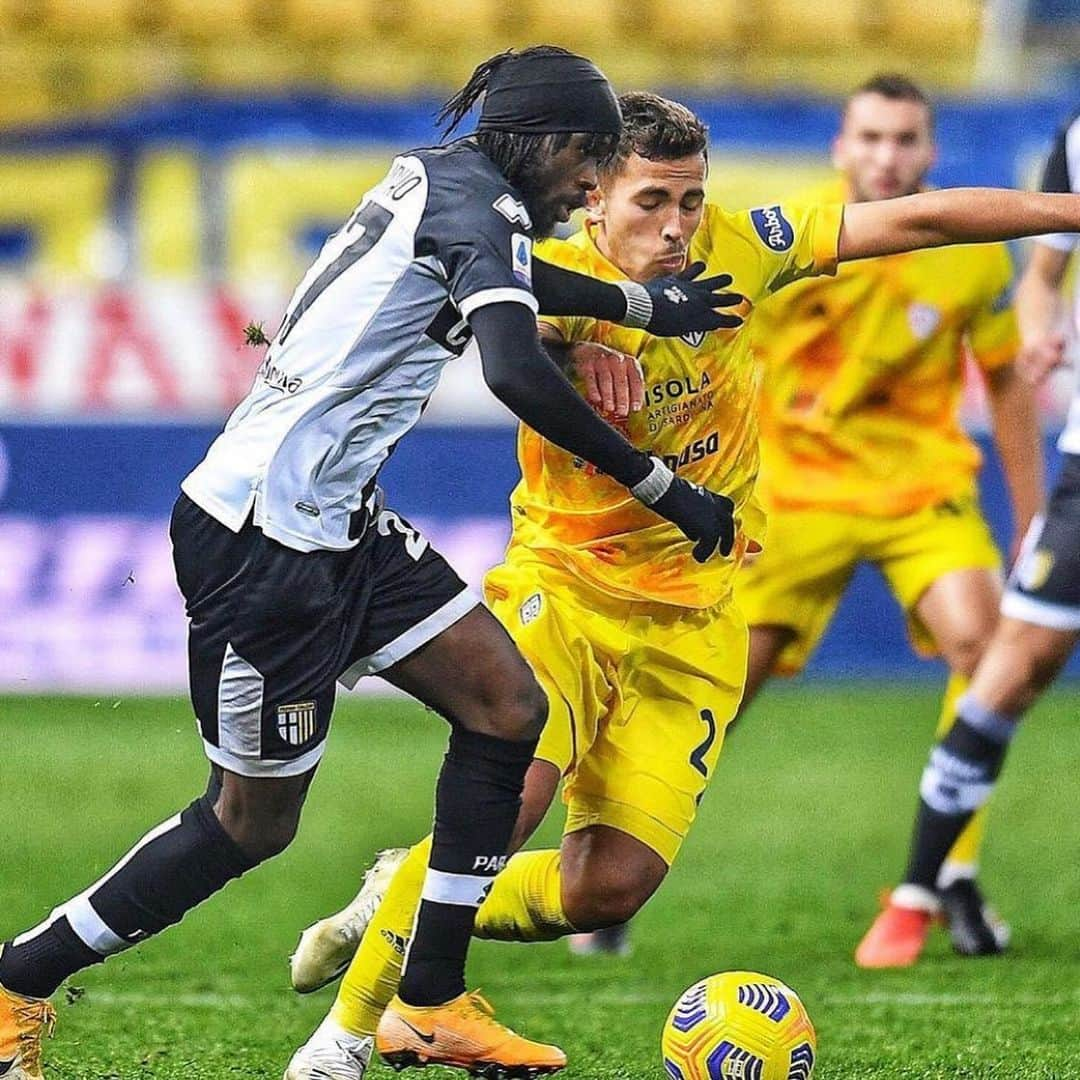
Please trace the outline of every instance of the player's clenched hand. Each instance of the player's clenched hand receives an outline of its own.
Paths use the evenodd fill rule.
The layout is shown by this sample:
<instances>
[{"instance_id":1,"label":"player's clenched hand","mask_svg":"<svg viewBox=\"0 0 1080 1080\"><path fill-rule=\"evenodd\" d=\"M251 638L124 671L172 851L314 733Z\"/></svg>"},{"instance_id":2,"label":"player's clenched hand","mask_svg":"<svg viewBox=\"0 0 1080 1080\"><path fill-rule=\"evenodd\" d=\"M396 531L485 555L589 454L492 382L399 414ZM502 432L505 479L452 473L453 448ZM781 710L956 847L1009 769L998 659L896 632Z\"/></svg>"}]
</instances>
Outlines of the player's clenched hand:
<instances>
[{"instance_id":1,"label":"player's clenched hand","mask_svg":"<svg viewBox=\"0 0 1080 1080\"><path fill-rule=\"evenodd\" d=\"M743 322L742 316L719 310L739 307L745 298L737 293L725 291L732 281L731 276L726 274L700 278L706 263L696 261L677 274L658 278L636 288L643 291L647 299L642 306L642 327L657 336L674 337L689 333L738 328ZM620 287L627 291L629 311L635 303L628 289L633 283L621 283Z\"/></svg>"},{"instance_id":2,"label":"player's clenched hand","mask_svg":"<svg viewBox=\"0 0 1080 1080\"><path fill-rule=\"evenodd\" d=\"M723 556L729 555L734 547L735 536L734 505L731 499L690 482L676 475L659 459L654 457L652 471L630 490L633 495L660 515L673 523L692 541L696 541L692 552L696 561L704 563L718 551Z\"/></svg>"},{"instance_id":3,"label":"player's clenched hand","mask_svg":"<svg viewBox=\"0 0 1080 1080\"><path fill-rule=\"evenodd\" d=\"M1017 357L1016 366L1022 377L1031 385L1035 386L1039 384L1055 369L1065 364L1067 343L1065 335L1061 333L1052 333L1040 339L1030 342L1022 348Z\"/></svg>"},{"instance_id":4,"label":"player's clenched hand","mask_svg":"<svg viewBox=\"0 0 1080 1080\"><path fill-rule=\"evenodd\" d=\"M603 415L621 420L642 408L644 394L642 369L637 359L600 344L591 342L578 342L569 349L570 363L581 384L587 401Z\"/></svg>"}]
</instances>

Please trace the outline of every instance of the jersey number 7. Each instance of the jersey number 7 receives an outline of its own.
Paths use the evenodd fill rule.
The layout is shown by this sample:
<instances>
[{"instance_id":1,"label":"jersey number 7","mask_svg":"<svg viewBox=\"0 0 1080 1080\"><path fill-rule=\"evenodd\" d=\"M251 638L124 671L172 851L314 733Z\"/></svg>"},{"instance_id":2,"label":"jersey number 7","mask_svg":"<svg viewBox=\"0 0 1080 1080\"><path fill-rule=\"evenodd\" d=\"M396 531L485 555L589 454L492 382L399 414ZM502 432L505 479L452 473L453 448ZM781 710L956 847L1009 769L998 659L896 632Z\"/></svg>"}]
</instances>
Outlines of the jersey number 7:
<instances>
[{"instance_id":1,"label":"jersey number 7","mask_svg":"<svg viewBox=\"0 0 1080 1080\"><path fill-rule=\"evenodd\" d=\"M334 280L371 250L383 235L393 219L393 213L376 202L368 202L357 210L344 227L346 231L352 231L358 227L362 229L361 234L351 243L317 276L293 310L287 313L277 336L277 343L282 345L301 317L311 306L318 297Z\"/></svg>"}]
</instances>

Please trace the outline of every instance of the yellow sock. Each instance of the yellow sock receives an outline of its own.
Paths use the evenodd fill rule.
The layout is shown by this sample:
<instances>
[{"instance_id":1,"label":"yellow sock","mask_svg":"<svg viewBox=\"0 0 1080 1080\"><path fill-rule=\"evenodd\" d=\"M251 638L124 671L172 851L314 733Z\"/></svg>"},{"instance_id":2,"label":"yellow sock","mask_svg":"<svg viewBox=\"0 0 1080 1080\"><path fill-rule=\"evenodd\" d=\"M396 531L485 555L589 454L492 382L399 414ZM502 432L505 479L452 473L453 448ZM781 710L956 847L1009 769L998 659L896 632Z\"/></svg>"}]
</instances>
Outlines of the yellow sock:
<instances>
[{"instance_id":1,"label":"yellow sock","mask_svg":"<svg viewBox=\"0 0 1080 1080\"><path fill-rule=\"evenodd\" d=\"M330 1015L345 1030L358 1037L373 1035L386 1006L397 991L404 959L404 953L419 905L431 850L431 836L412 848L390 883L385 896L365 932L358 949L343 979Z\"/></svg>"},{"instance_id":2,"label":"yellow sock","mask_svg":"<svg viewBox=\"0 0 1080 1080\"><path fill-rule=\"evenodd\" d=\"M977 811L953 845L942 869L945 881L959 877L973 877L977 870L984 839L988 804ZM963 675L952 673L948 681L935 738L940 739L949 729L954 721L957 701L967 689L968 679Z\"/></svg>"},{"instance_id":3,"label":"yellow sock","mask_svg":"<svg viewBox=\"0 0 1080 1080\"><path fill-rule=\"evenodd\" d=\"M512 857L495 879L491 891L479 910L474 931L475 937L506 941L547 941L576 932L563 911L561 892L561 853L558 849L520 852Z\"/></svg>"},{"instance_id":4,"label":"yellow sock","mask_svg":"<svg viewBox=\"0 0 1080 1080\"><path fill-rule=\"evenodd\" d=\"M397 991L404 960L404 954L420 901L431 849L431 836L413 847L392 880L386 894L364 934L359 947L343 979L330 1014L333 1020L355 1037L373 1036L385 1007ZM560 856L558 849L521 852L510 859L505 869L495 878L490 894L478 911L474 936L505 941L547 941L576 931L562 912Z\"/></svg>"}]
</instances>

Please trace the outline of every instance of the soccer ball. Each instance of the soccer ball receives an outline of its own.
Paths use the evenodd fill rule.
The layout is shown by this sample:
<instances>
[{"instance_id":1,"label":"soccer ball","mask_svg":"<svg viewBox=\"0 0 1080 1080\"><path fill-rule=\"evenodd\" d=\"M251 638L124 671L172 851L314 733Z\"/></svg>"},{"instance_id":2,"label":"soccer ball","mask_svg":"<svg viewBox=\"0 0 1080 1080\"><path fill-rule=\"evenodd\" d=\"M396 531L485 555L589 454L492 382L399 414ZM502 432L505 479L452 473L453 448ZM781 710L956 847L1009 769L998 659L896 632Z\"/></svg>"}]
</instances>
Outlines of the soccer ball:
<instances>
[{"instance_id":1,"label":"soccer ball","mask_svg":"<svg viewBox=\"0 0 1080 1080\"><path fill-rule=\"evenodd\" d=\"M668 1017L662 1034L662 1051L665 1068L672 1080L811 1080L816 1055L816 1034L805 1008L796 993L774 977L751 972L739 971L717 974L695 983L681 995Z\"/></svg>"}]
</instances>

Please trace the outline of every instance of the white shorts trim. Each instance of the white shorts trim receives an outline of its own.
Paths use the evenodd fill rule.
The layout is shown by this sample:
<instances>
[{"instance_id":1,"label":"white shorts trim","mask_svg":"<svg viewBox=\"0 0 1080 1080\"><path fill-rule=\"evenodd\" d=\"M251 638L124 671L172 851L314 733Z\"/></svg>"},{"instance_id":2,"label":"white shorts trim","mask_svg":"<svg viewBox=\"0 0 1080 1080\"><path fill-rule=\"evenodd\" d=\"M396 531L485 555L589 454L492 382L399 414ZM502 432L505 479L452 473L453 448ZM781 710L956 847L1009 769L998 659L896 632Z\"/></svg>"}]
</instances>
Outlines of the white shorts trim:
<instances>
[{"instance_id":1,"label":"white shorts trim","mask_svg":"<svg viewBox=\"0 0 1080 1080\"><path fill-rule=\"evenodd\" d=\"M217 707L218 723L218 741L221 749L243 758L258 758L261 752L262 716L264 693L264 677L252 664L237 654L230 641L226 646L219 678Z\"/></svg>"},{"instance_id":2,"label":"white shorts trim","mask_svg":"<svg viewBox=\"0 0 1080 1080\"><path fill-rule=\"evenodd\" d=\"M272 759L264 760L252 757L244 757L234 754L215 746L204 739L204 751L211 762L239 775L249 777L288 777L300 775L313 769L319 762L325 750L325 738L315 746L297 758L288 760Z\"/></svg>"},{"instance_id":3,"label":"white shorts trim","mask_svg":"<svg viewBox=\"0 0 1080 1080\"><path fill-rule=\"evenodd\" d=\"M1006 591L1001 604L1001 613L1006 616L1049 629L1064 631L1080 631L1080 608L1056 604L1029 596L1011 589Z\"/></svg>"},{"instance_id":4,"label":"white shorts trim","mask_svg":"<svg viewBox=\"0 0 1080 1080\"><path fill-rule=\"evenodd\" d=\"M353 689L361 677L378 673L405 658L430 641L482 603L474 591L466 587L447 603L374 653L357 661L338 677L338 681L348 689Z\"/></svg>"}]
</instances>

